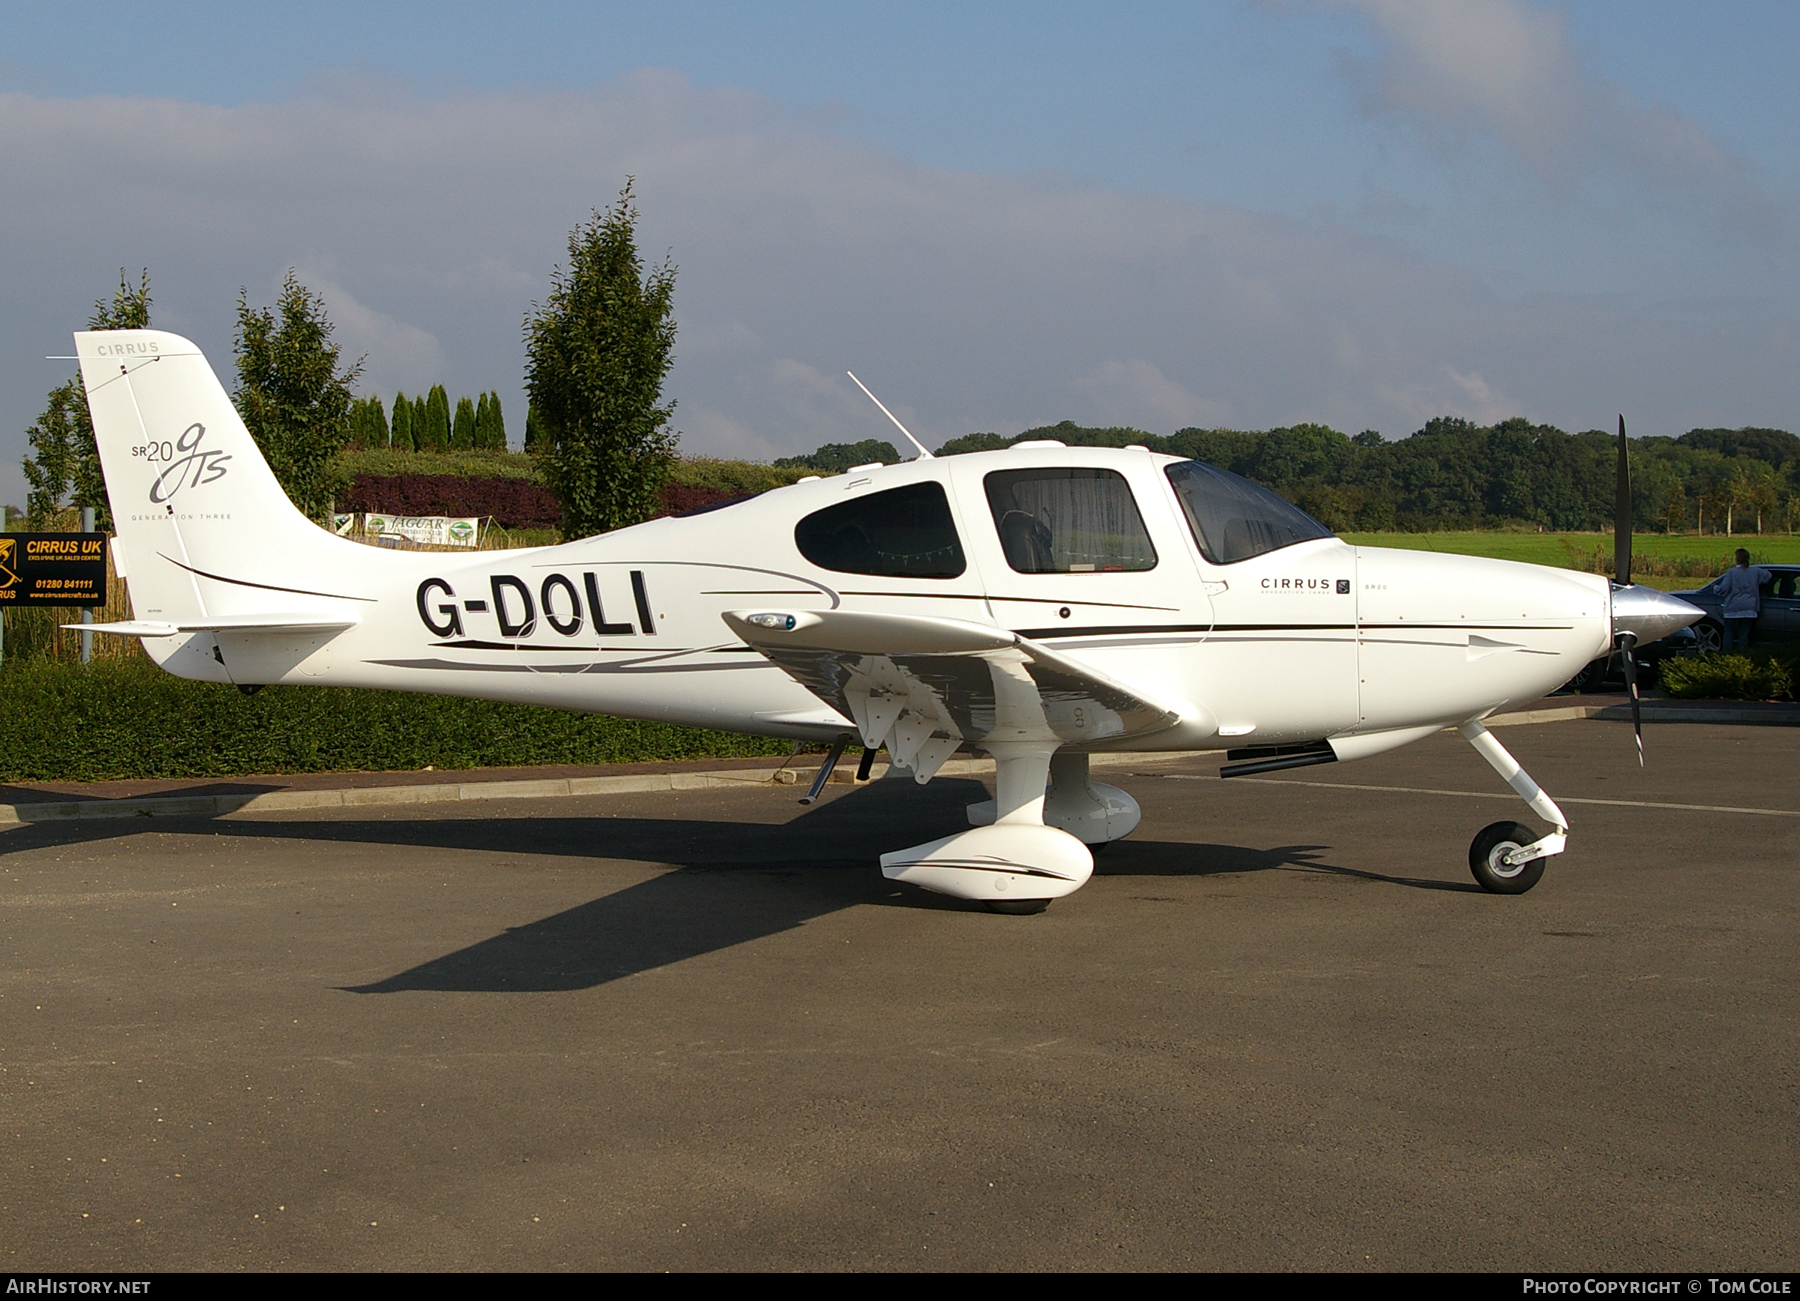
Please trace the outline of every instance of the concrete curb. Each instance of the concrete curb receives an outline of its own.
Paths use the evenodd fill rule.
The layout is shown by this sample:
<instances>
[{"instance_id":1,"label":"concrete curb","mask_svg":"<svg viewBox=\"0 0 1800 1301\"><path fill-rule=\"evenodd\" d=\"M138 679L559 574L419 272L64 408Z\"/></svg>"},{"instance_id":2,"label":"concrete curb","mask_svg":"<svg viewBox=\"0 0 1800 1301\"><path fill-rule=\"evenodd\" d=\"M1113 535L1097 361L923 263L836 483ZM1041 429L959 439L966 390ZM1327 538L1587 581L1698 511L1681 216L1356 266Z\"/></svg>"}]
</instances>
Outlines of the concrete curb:
<instances>
[{"instance_id":1,"label":"concrete curb","mask_svg":"<svg viewBox=\"0 0 1800 1301\"><path fill-rule=\"evenodd\" d=\"M620 795L763 785L793 785L808 782L815 770L810 761L805 769L788 766L564 778L458 782L328 789L299 789L214 795L174 795L0 804L0 826L142 817L214 817L231 813L385 806L501 799L535 799L616 794ZM1800 725L1800 710L1760 710L1729 706L1674 708L1656 701L1643 704L1644 721L1780 725ZM1552 706L1488 718L1489 727L1535 724L1596 718L1607 721L1630 721L1628 705L1591 703ZM1129 767L1192 758L1192 751L1099 753L1091 760L1095 768ZM991 759L954 759L938 770L945 776L983 775L992 770ZM833 772L832 784L852 784L854 768L846 763ZM886 777L888 764L876 764L870 779Z\"/></svg>"},{"instance_id":2,"label":"concrete curb","mask_svg":"<svg viewBox=\"0 0 1800 1301\"><path fill-rule=\"evenodd\" d=\"M634 794L730 787L805 784L817 768L804 768L782 767L483 782L447 782L421 785L295 790L198 796L178 795L0 804L0 825L144 817L210 817L237 812L345 808L504 799L534 799L615 794ZM1142 752L1094 756L1095 767L1127 766L1192 757L1186 752ZM991 772L992 760L964 759L947 761L938 772L944 776L964 776ZM844 764L832 774L832 785L854 784L854 765ZM871 781L886 778L890 766L879 762L871 769Z\"/></svg>"}]
</instances>

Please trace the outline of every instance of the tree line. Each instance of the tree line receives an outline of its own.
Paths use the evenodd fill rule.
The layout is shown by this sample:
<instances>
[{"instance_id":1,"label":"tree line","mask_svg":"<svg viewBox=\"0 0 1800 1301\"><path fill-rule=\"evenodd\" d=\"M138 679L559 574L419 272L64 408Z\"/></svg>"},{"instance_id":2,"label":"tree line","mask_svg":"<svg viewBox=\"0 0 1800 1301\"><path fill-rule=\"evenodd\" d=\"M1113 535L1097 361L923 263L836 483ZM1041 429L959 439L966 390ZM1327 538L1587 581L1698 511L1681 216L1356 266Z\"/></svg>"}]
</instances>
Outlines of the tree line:
<instances>
[{"instance_id":1,"label":"tree line","mask_svg":"<svg viewBox=\"0 0 1800 1301\"><path fill-rule=\"evenodd\" d=\"M1520 418L1485 425L1447 416L1430 421L1409 437L1390 441L1374 430L1352 436L1316 423L1259 431L1185 428L1165 437L1128 427L1088 428L1066 421L1007 438L984 432L949 440L939 454L989 450L1027 439L1056 439L1072 445L1140 446L1217 465L1272 488L1336 531L1419 531L1534 526L1553 531L1601 531L1611 527L1614 515L1616 435L1601 429L1572 434ZM1735 532L1792 531L1800 524L1800 437L1779 429L1694 429L1677 437L1630 438L1634 529L1653 532Z\"/></svg>"},{"instance_id":2,"label":"tree line","mask_svg":"<svg viewBox=\"0 0 1800 1301\"><path fill-rule=\"evenodd\" d=\"M1072 445L1139 446L1216 464L1272 488L1336 530L1374 532L1533 526L1556 531L1605 530L1613 520L1615 442L1605 429L1572 433L1519 418L1486 425L1444 416L1399 440L1307 423L1261 431L1185 428L1165 436L1130 427L1085 427L1066 421L1016 434L975 433L948 441L940 455L1000 448L1021 440L1052 438ZM648 519L664 508L678 441L661 388L673 359L673 264L645 267L635 247L636 212L629 182L613 206L570 232L568 265L553 272L550 296L525 317L528 392L524 446L559 505L564 537L588 536ZM361 362L344 363L321 300L289 272L274 307L253 307L241 290L237 306L235 403L290 499L310 517L322 520L349 485L339 454L350 446L497 451L507 446L498 392L450 402L442 384L420 396L354 397ZM1757 532L1800 526L1800 438L1779 428L1708 429L1632 441L1634 527L1645 532ZM80 375L55 388L30 432L28 513L35 527L70 505L96 507L102 528L111 527ZM775 469L838 473L858 464L899 459L890 441L827 444L806 456L778 459ZM90 329L146 328L150 324L149 274L133 284L122 274L113 298L96 302Z\"/></svg>"}]
</instances>

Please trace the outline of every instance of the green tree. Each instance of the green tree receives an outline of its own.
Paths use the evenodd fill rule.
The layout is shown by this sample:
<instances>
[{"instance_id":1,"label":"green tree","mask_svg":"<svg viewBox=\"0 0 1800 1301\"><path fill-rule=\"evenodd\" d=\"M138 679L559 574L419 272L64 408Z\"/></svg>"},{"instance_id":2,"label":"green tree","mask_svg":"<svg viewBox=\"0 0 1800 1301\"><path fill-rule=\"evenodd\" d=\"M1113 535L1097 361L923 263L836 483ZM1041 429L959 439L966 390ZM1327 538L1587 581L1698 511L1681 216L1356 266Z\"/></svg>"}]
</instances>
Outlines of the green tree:
<instances>
[{"instance_id":1,"label":"green tree","mask_svg":"<svg viewBox=\"0 0 1800 1301\"><path fill-rule=\"evenodd\" d=\"M1009 446L1013 440L999 435L993 432L976 432L949 440L936 450L936 455L945 456L973 452L999 450Z\"/></svg>"},{"instance_id":2,"label":"green tree","mask_svg":"<svg viewBox=\"0 0 1800 1301\"><path fill-rule=\"evenodd\" d=\"M444 386L440 384L431 387L425 399L423 437L419 436L420 431L416 430L415 435L421 449L444 450L451 445L450 407Z\"/></svg>"},{"instance_id":3,"label":"green tree","mask_svg":"<svg viewBox=\"0 0 1800 1301\"><path fill-rule=\"evenodd\" d=\"M82 382L78 376L50 391L45 409L28 429L27 436L33 453L24 459L22 468L28 484L27 515L30 528L43 528L54 514L64 508L73 475L75 450L83 436L82 424L87 424L91 434Z\"/></svg>"},{"instance_id":4,"label":"green tree","mask_svg":"<svg viewBox=\"0 0 1800 1301\"><path fill-rule=\"evenodd\" d=\"M540 444L543 435L542 426L535 406L528 404L524 435L524 449L528 452L535 452Z\"/></svg>"},{"instance_id":5,"label":"green tree","mask_svg":"<svg viewBox=\"0 0 1800 1301\"><path fill-rule=\"evenodd\" d=\"M397 392L392 407L392 418L390 444L393 448L409 451L414 450L413 419L413 407L412 400L407 398L403 392Z\"/></svg>"},{"instance_id":6,"label":"green tree","mask_svg":"<svg viewBox=\"0 0 1800 1301\"><path fill-rule=\"evenodd\" d=\"M833 475L845 472L855 466L878 462L891 465L900 461L900 455L894 445L886 440L870 439L851 444L826 444L811 453L801 456L775 459L773 465L778 468L810 469L820 473Z\"/></svg>"},{"instance_id":7,"label":"green tree","mask_svg":"<svg viewBox=\"0 0 1800 1301\"><path fill-rule=\"evenodd\" d=\"M380 397L371 397L354 399L351 406L351 445L361 448L383 448L389 445L388 423Z\"/></svg>"},{"instance_id":8,"label":"green tree","mask_svg":"<svg viewBox=\"0 0 1800 1301\"><path fill-rule=\"evenodd\" d=\"M477 412L477 447L489 450L506 451L507 443L503 416L498 391L491 391L482 395Z\"/></svg>"},{"instance_id":9,"label":"green tree","mask_svg":"<svg viewBox=\"0 0 1800 1301\"><path fill-rule=\"evenodd\" d=\"M104 531L113 526L82 379L77 375L50 392L45 410L27 432L35 456L27 456L22 467L30 488L27 513L33 527L43 527L54 513L69 505L96 509L96 527ZM87 327L94 330L141 329L150 327L150 300L148 270L142 270L139 284L131 285L121 267L119 285L110 302L97 299Z\"/></svg>"},{"instance_id":10,"label":"green tree","mask_svg":"<svg viewBox=\"0 0 1800 1301\"><path fill-rule=\"evenodd\" d=\"M542 432L533 450L544 478L561 503L563 536L582 536L623 527L652 517L673 463L677 435L667 427L675 404L661 404L661 387L670 367L676 326L670 314L675 270L669 259L646 273L635 243L636 210L629 180L612 208L577 227L569 237L569 266L554 272L549 299L527 318L524 331L528 354L527 386Z\"/></svg>"},{"instance_id":11,"label":"green tree","mask_svg":"<svg viewBox=\"0 0 1800 1301\"><path fill-rule=\"evenodd\" d=\"M457 400L449 445L458 450L470 450L476 447L476 405L466 395Z\"/></svg>"},{"instance_id":12,"label":"green tree","mask_svg":"<svg viewBox=\"0 0 1800 1301\"><path fill-rule=\"evenodd\" d=\"M350 440L351 387L361 372L360 361L340 370L340 349L334 342L323 299L307 290L290 268L274 309L250 307L246 291L240 291L236 340L239 387L233 397L249 431L290 499L305 515L319 522L326 518L342 482L334 461Z\"/></svg>"}]
</instances>

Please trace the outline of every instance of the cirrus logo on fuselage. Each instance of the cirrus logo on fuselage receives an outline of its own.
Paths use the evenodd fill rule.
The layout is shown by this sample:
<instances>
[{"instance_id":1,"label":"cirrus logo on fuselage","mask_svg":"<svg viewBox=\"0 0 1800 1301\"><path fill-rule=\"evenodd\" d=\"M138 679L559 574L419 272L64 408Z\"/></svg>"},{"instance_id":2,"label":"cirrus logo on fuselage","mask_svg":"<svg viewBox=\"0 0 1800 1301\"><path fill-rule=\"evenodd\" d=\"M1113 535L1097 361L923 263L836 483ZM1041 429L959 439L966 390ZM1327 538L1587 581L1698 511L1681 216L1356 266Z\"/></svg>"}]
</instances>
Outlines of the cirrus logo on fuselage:
<instances>
[{"instance_id":1,"label":"cirrus logo on fuselage","mask_svg":"<svg viewBox=\"0 0 1800 1301\"><path fill-rule=\"evenodd\" d=\"M227 474L226 464L231 458L229 454L203 448L201 444L206 434L205 425L195 422L174 440L151 441L132 447L132 456L162 467L150 487L148 495L152 504L167 504L185 487L195 487L218 480Z\"/></svg>"},{"instance_id":2,"label":"cirrus logo on fuselage","mask_svg":"<svg viewBox=\"0 0 1800 1301\"><path fill-rule=\"evenodd\" d=\"M1349 594L1352 589L1349 579L1280 577L1263 577L1260 582L1260 589L1265 592L1300 593L1331 593L1341 595Z\"/></svg>"}]
</instances>

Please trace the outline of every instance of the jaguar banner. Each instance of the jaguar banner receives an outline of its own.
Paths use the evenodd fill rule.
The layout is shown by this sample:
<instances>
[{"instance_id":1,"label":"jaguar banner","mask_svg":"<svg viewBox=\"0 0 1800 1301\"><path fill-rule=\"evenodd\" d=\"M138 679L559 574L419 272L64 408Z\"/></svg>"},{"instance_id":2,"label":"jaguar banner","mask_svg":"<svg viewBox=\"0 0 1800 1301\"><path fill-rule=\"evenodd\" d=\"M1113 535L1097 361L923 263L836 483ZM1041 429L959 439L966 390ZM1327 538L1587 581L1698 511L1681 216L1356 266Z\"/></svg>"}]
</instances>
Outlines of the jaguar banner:
<instances>
[{"instance_id":1,"label":"jaguar banner","mask_svg":"<svg viewBox=\"0 0 1800 1301\"><path fill-rule=\"evenodd\" d=\"M370 538L397 537L420 544L473 547L478 545L481 517L404 516L369 513L364 516L363 532Z\"/></svg>"}]
</instances>

